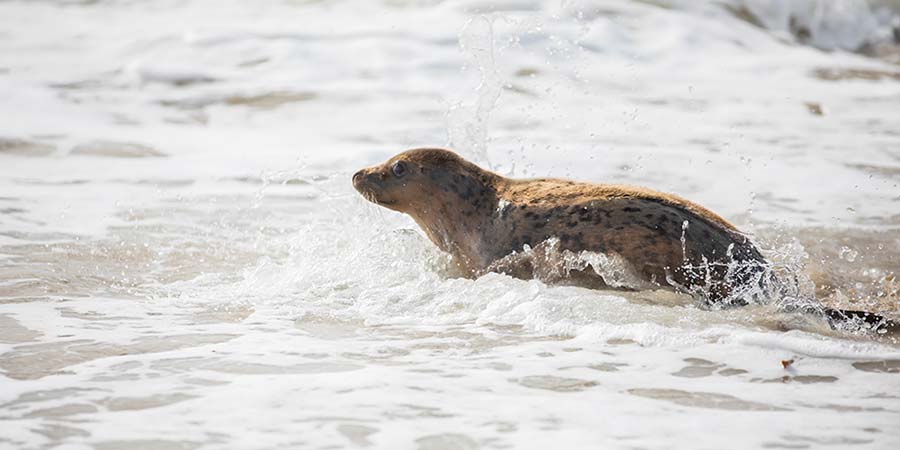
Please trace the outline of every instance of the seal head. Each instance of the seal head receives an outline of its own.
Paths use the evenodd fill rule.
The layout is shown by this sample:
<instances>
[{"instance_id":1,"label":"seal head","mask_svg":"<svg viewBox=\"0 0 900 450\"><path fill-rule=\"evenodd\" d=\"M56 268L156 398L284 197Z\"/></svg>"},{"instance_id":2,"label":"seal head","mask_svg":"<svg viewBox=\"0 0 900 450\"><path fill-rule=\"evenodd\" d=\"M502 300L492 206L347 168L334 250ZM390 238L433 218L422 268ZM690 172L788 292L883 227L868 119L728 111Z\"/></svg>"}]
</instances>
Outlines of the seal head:
<instances>
[{"instance_id":1,"label":"seal head","mask_svg":"<svg viewBox=\"0 0 900 450\"><path fill-rule=\"evenodd\" d=\"M384 163L360 170L353 175L353 187L369 201L393 210L413 215L428 210L443 201L448 201L449 188L460 189L465 182L464 177L468 179L481 178L486 172L449 151L441 149L417 149L398 154ZM469 182L467 188L474 189L475 183ZM441 184L449 181L448 185Z\"/></svg>"},{"instance_id":2,"label":"seal head","mask_svg":"<svg viewBox=\"0 0 900 450\"><path fill-rule=\"evenodd\" d=\"M445 149L412 149L399 154L382 164L363 169L353 175L353 186L366 199L376 204L411 216L437 246L452 255L457 266L467 275L472 275L489 264L495 255L486 252L489 246L485 245L491 234L492 209L497 205L497 184L503 177L482 169Z\"/></svg>"}]
</instances>

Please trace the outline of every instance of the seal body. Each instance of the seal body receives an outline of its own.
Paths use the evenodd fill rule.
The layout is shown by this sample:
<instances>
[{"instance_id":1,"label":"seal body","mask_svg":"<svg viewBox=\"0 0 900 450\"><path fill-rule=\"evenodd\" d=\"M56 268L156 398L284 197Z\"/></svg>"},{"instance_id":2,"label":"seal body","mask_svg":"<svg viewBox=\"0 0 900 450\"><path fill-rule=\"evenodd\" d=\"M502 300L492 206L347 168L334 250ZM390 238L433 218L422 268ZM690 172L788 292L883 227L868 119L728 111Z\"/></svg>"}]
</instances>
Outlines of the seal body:
<instances>
[{"instance_id":1,"label":"seal body","mask_svg":"<svg viewBox=\"0 0 900 450\"><path fill-rule=\"evenodd\" d=\"M500 253L527 245L531 247L540 246L549 239L555 239L556 250L575 254L587 251L620 258L620 262L628 265L631 273L651 285L666 286L695 293L705 300L716 303L727 302L742 304L747 301L746 296L756 293L766 262L750 240L725 220L705 208L678 197L642 188L616 185L600 185L553 179L507 180L500 184L499 193L503 203L495 222L494 247ZM583 273L577 273L577 278L584 279Z\"/></svg>"},{"instance_id":2,"label":"seal body","mask_svg":"<svg viewBox=\"0 0 900 450\"><path fill-rule=\"evenodd\" d=\"M770 272L768 264L757 248L731 224L713 212L676 196L638 187L584 183L558 179L513 180L477 167L450 151L439 149L414 149L399 154L382 164L361 170L353 175L353 185L365 198L381 206L410 215L438 247L452 255L455 264L465 276L475 277L492 270L521 278L537 277L553 282L564 282L591 287L642 288L646 286L665 287L692 294L709 305L734 306L785 295L784 285ZM786 310L815 314L827 319L833 327L849 320L867 329L900 333L900 324L868 312L831 309L814 304L783 305ZM611 272L628 272L625 280L609 277Z\"/></svg>"},{"instance_id":3,"label":"seal body","mask_svg":"<svg viewBox=\"0 0 900 450\"><path fill-rule=\"evenodd\" d=\"M765 260L749 239L721 217L698 205L675 196L637 187L583 183L558 179L510 179L482 169L446 149L416 149L399 154L383 164L358 171L353 178L354 188L375 203L410 215L438 247L451 254L456 265L469 277L491 271L500 272L521 278L531 278L541 271L535 260L546 260L549 252L569 258L588 252L614 258L627 266L627 271L641 282L697 293L708 302L746 303L745 296L764 269ZM576 264L556 272L555 279L593 287L611 286L596 267Z\"/></svg>"}]
</instances>

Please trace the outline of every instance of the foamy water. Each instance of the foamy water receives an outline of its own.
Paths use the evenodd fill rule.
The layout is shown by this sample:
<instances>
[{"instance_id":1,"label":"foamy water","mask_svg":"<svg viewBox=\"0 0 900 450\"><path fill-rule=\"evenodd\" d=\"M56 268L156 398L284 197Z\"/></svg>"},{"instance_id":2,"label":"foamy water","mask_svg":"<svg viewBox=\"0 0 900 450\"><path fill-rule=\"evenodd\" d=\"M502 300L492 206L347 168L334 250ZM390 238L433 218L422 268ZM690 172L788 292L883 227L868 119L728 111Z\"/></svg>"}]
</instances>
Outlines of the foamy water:
<instances>
[{"instance_id":1,"label":"foamy water","mask_svg":"<svg viewBox=\"0 0 900 450\"><path fill-rule=\"evenodd\" d=\"M652 187L693 199L749 231L771 259L797 273L802 290L830 305L877 311L900 320L900 74L892 27L900 25L892 2L670 1L345 2L158 1L0 1L0 448L134 449L413 448L896 448L900 442L900 346L895 338L839 329L765 305L717 312L699 309L689 297L661 291L621 292L554 286L495 275L462 280L410 219L367 203L350 187L350 174L412 146L448 146L484 166L511 176L554 176Z\"/></svg>"}]
</instances>

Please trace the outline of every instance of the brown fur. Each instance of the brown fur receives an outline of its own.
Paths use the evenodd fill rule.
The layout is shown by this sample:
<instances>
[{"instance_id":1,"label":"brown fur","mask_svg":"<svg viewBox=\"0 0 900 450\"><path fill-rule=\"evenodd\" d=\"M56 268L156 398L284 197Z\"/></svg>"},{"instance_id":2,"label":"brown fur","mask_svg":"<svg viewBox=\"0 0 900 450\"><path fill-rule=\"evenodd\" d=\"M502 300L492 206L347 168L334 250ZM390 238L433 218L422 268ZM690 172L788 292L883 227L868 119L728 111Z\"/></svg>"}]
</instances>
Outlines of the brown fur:
<instances>
[{"instance_id":1,"label":"brown fur","mask_svg":"<svg viewBox=\"0 0 900 450\"><path fill-rule=\"evenodd\" d=\"M401 153L383 164L362 170L354 175L354 186L371 201L411 216L439 248L451 254L458 267L468 276L476 276L487 271L498 271L524 278L532 277L531 267L517 267L497 263L513 252L521 252L526 245L534 249L551 238L559 239L559 250L575 252L587 251L617 255L629 262L640 278L658 285L689 289L704 287L704 295L708 300L719 301L730 295L734 284L747 281L748 273L727 274L727 264L737 262L757 269L765 262L756 248L727 221L703 207L676 196L638 187L582 183L558 179L515 180L484 170L449 151L437 149L418 149ZM598 277L579 272L570 277L579 284L596 286ZM400 161L408 172L398 178L391 173L392 166Z\"/></svg>"}]
</instances>

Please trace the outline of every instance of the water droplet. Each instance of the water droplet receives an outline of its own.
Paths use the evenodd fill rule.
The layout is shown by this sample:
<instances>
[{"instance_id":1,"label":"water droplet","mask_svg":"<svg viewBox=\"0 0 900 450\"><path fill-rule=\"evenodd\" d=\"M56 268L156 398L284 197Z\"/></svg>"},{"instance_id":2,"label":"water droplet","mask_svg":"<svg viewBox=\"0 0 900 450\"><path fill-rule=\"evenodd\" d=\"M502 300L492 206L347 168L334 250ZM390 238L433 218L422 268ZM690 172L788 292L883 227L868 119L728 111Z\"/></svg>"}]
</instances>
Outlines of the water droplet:
<instances>
[{"instance_id":1,"label":"water droplet","mask_svg":"<svg viewBox=\"0 0 900 450\"><path fill-rule=\"evenodd\" d=\"M842 246L839 254L840 258L846 261L851 262L855 261L859 254L857 251L846 246Z\"/></svg>"}]
</instances>

